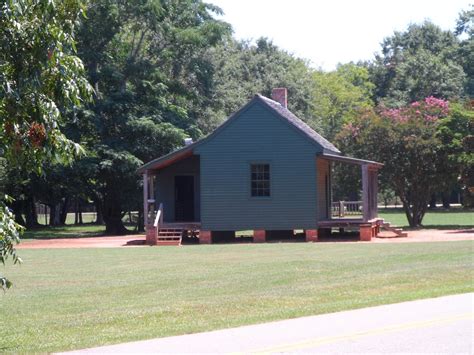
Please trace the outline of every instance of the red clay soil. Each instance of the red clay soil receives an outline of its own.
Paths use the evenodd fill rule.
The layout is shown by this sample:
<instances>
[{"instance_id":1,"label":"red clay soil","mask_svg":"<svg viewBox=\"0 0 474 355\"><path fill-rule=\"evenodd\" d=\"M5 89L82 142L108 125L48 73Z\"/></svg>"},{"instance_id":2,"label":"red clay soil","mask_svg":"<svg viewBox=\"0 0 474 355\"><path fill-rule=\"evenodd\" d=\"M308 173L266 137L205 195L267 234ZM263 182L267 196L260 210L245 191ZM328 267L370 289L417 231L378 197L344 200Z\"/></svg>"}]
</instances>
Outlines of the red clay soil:
<instances>
[{"instance_id":1,"label":"red clay soil","mask_svg":"<svg viewBox=\"0 0 474 355\"><path fill-rule=\"evenodd\" d=\"M431 229L415 230L411 231L407 231L409 237L403 238L393 238L394 234L389 232L381 232L378 238L373 238L372 241L385 243L388 242L432 242L447 241L470 240L474 240L474 227L469 229L445 230Z\"/></svg>"},{"instance_id":2,"label":"red clay soil","mask_svg":"<svg viewBox=\"0 0 474 355\"><path fill-rule=\"evenodd\" d=\"M23 241L16 247L20 249L57 248L111 248L129 246L144 246L145 240L145 235L129 235L125 236L108 236L96 237L74 238L30 240Z\"/></svg>"},{"instance_id":3,"label":"red clay soil","mask_svg":"<svg viewBox=\"0 0 474 355\"><path fill-rule=\"evenodd\" d=\"M144 246L145 239L145 235L129 235L125 236L110 236L98 237L78 238L56 239L26 240L18 245L18 249L58 248L110 248L132 246ZM474 240L474 228L469 229L457 230L424 230L408 231L408 238L392 238L393 234L386 232L382 232L379 238L373 238L371 242L378 243L421 242L436 242L447 241L470 240ZM368 242L359 242L363 244Z\"/></svg>"}]
</instances>

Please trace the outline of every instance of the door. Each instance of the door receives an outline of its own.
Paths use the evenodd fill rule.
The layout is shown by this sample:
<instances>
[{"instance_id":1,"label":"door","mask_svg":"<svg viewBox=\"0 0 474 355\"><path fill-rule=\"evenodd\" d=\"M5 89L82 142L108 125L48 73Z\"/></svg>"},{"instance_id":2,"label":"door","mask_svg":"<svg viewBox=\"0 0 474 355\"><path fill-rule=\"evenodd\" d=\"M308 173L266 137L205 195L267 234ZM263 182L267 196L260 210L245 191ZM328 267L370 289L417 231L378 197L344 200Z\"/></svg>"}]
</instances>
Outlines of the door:
<instances>
[{"instance_id":1,"label":"door","mask_svg":"<svg viewBox=\"0 0 474 355\"><path fill-rule=\"evenodd\" d=\"M175 176L175 221L188 221L186 222L194 221L194 176Z\"/></svg>"}]
</instances>

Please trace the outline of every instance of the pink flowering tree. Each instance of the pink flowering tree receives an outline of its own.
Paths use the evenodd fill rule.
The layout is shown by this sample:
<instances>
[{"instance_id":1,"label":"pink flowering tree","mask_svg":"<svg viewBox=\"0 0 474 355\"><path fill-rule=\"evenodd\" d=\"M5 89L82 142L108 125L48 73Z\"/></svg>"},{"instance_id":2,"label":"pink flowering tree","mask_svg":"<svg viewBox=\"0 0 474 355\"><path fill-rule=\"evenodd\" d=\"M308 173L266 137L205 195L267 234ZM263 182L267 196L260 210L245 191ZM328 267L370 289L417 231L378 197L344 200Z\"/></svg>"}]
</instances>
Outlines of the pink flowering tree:
<instances>
[{"instance_id":1,"label":"pink flowering tree","mask_svg":"<svg viewBox=\"0 0 474 355\"><path fill-rule=\"evenodd\" d=\"M451 180L454 173L450 168L448 159L441 140L438 136L438 126L451 113L448 101L430 97L423 99L401 108L395 109L379 107L374 111L369 111L362 114L354 121L346 125L337 137L338 142L345 153L385 163L380 175L382 184L392 189L401 200L409 223L411 227L419 227L426 212L431 195L440 188L447 174Z\"/></svg>"}]
</instances>

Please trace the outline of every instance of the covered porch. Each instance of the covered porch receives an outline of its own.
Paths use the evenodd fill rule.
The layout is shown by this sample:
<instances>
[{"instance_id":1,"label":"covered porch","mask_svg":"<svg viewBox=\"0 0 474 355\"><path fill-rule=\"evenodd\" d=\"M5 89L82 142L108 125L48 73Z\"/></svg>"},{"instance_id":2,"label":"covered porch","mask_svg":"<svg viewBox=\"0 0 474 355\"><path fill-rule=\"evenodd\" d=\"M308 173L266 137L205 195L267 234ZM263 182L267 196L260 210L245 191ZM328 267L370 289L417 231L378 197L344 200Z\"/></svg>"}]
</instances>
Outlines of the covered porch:
<instances>
[{"instance_id":1,"label":"covered porch","mask_svg":"<svg viewBox=\"0 0 474 355\"><path fill-rule=\"evenodd\" d=\"M327 169L318 169L318 195L325 196L322 203L320 198L320 210L319 214L317 236L328 236L331 232L332 228L347 229L354 229L359 230L360 240L369 241L378 234L384 223L383 219L378 218L377 200L378 188L378 171L384 165L374 161L359 159L343 156L323 153L317 157L317 166L322 166L327 165ZM361 169L362 193L362 200L358 201L332 201L332 167L335 162L354 165L356 167ZM323 213L320 212L324 207L325 209ZM322 177L321 174L328 174ZM325 181L324 185L320 182Z\"/></svg>"}]
</instances>

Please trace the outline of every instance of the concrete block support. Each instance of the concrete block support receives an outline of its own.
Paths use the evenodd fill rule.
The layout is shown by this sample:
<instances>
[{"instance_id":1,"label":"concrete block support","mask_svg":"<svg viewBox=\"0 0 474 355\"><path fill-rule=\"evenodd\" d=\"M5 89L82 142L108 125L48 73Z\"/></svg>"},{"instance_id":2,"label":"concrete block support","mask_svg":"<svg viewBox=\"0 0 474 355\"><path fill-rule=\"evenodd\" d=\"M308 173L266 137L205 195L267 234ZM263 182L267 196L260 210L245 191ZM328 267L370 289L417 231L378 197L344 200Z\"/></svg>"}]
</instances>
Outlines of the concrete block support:
<instances>
[{"instance_id":1,"label":"concrete block support","mask_svg":"<svg viewBox=\"0 0 474 355\"><path fill-rule=\"evenodd\" d=\"M305 230L305 236L306 242L317 242L318 240L318 230Z\"/></svg>"},{"instance_id":2,"label":"concrete block support","mask_svg":"<svg viewBox=\"0 0 474 355\"><path fill-rule=\"evenodd\" d=\"M372 225L370 224L361 224L360 227L360 241L371 241L374 231L374 229Z\"/></svg>"},{"instance_id":3,"label":"concrete block support","mask_svg":"<svg viewBox=\"0 0 474 355\"><path fill-rule=\"evenodd\" d=\"M149 245L157 245L157 228L150 224L149 224L147 225L146 226L146 244Z\"/></svg>"},{"instance_id":4,"label":"concrete block support","mask_svg":"<svg viewBox=\"0 0 474 355\"><path fill-rule=\"evenodd\" d=\"M212 231L205 231L201 230L199 234L199 243L202 244L211 244L212 242Z\"/></svg>"},{"instance_id":5,"label":"concrete block support","mask_svg":"<svg viewBox=\"0 0 474 355\"><path fill-rule=\"evenodd\" d=\"M256 243L262 243L266 242L266 231L264 230L254 230L253 233L253 242Z\"/></svg>"}]
</instances>

